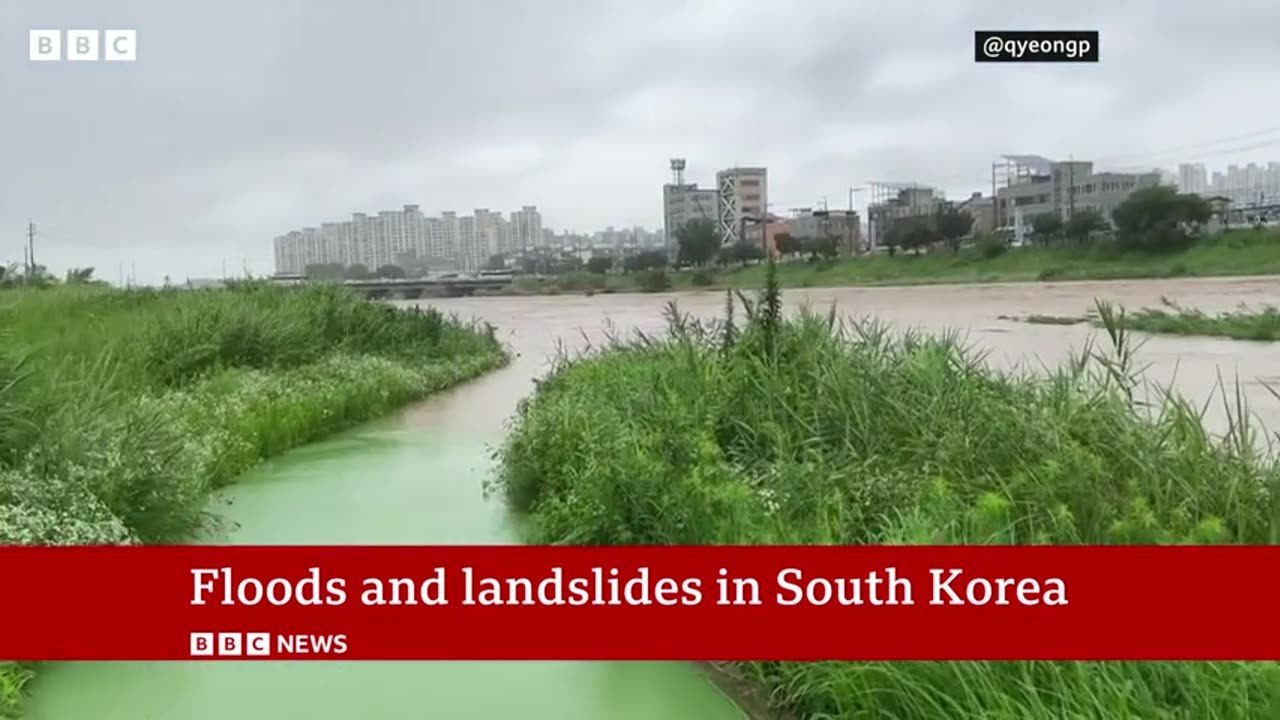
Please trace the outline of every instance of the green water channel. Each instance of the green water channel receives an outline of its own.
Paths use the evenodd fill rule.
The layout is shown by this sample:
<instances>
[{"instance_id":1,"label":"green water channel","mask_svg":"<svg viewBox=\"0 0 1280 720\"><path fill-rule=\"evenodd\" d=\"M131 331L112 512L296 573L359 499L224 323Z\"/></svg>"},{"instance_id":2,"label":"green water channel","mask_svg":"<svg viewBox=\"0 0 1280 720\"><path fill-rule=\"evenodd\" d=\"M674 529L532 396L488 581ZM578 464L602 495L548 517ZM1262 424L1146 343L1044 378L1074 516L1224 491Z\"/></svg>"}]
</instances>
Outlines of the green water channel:
<instances>
[{"instance_id":1,"label":"green water channel","mask_svg":"<svg viewBox=\"0 0 1280 720\"><path fill-rule=\"evenodd\" d=\"M74 663L45 666L34 685L28 717L36 720L240 720L305 718L309 720L546 718L550 720L714 720L742 717L733 704L693 666L676 663L532 663L464 662L400 663L323 662L183 663ZM490 466L489 447L498 438L481 434L447 434L416 422L407 416L292 452L255 470L215 501L230 525L221 541L236 544L496 544L516 541L498 502L482 498L481 483Z\"/></svg>"}]
</instances>

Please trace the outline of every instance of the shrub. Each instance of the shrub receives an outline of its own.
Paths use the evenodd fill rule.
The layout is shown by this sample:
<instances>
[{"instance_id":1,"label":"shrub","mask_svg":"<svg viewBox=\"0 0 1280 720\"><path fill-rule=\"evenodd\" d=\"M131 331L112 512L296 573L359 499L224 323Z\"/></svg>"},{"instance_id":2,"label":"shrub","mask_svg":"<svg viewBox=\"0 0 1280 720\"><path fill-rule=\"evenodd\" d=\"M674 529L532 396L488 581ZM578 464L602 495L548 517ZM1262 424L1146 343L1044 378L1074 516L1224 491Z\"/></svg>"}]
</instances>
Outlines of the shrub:
<instances>
[{"instance_id":1,"label":"shrub","mask_svg":"<svg viewBox=\"0 0 1280 720\"><path fill-rule=\"evenodd\" d=\"M895 336L875 322L843 323L807 312L783 322L774 287L760 301L745 304L747 323L736 328L731 316L707 325L670 308L668 338L620 339L593 356L564 357L519 411L494 486L525 519L530 541L555 544L1086 544L1266 543L1272 541L1271 512L1276 469L1254 455L1242 430L1221 445L1202 424L1196 408L1176 398L1154 416L1141 411L1130 400L1135 387L1124 326L1105 305L1099 308L1117 349L1104 363L1085 354L1049 377L994 373L950 337ZM1280 700L1280 667L1273 663L1052 663L1006 662L825 663L755 662L736 666L782 705L803 717L979 717L1017 718L1104 717L1268 717Z\"/></svg>"},{"instance_id":2,"label":"shrub","mask_svg":"<svg viewBox=\"0 0 1280 720\"><path fill-rule=\"evenodd\" d=\"M8 331L0 348L0 544L109 544L186 542L195 539L214 519L207 511L208 492L272 455L374 417L507 361L491 327L468 326L429 310L401 310L368 302L337 286L286 289L248 282L224 291L118 291L78 288L7 291L0 322ZM20 691L31 675L28 666L0 662L0 718L16 712Z\"/></svg>"},{"instance_id":3,"label":"shrub","mask_svg":"<svg viewBox=\"0 0 1280 720\"><path fill-rule=\"evenodd\" d=\"M714 273L709 270L700 269L692 272L691 277L691 282L694 286L703 287L708 287L714 284L715 278Z\"/></svg>"},{"instance_id":4,"label":"shrub","mask_svg":"<svg viewBox=\"0 0 1280 720\"><path fill-rule=\"evenodd\" d=\"M649 270L638 273L636 279L637 285L643 292L663 292L671 289L672 285L672 281L664 271L660 270Z\"/></svg>"},{"instance_id":5,"label":"shrub","mask_svg":"<svg viewBox=\"0 0 1280 720\"><path fill-rule=\"evenodd\" d=\"M993 259L1005 253L1008 249L1007 243L1002 239L996 236L985 236L979 240L976 246L980 256L985 259Z\"/></svg>"}]
</instances>

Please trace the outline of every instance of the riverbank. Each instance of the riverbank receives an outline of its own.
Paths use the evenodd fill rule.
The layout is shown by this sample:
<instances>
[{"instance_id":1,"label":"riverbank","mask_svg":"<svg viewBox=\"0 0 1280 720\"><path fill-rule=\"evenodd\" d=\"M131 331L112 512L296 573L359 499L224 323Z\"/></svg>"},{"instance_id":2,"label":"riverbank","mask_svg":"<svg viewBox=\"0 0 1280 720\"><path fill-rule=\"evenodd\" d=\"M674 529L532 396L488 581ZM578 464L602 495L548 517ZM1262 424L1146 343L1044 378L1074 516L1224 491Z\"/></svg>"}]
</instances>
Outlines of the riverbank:
<instances>
[{"instance_id":1,"label":"riverbank","mask_svg":"<svg viewBox=\"0 0 1280 720\"><path fill-rule=\"evenodd\" d=\"M784 288L819 288L824 287L1140 279L1191 277L1224 277L1280 274L1280 232L1248 229L1232 231L1175 253L1120 252L1112 242L1100 242L1091 245L1012 248L991 257L974 247L955 254L945 251L916 256L900 253L893 257L881 254L855 258L809 262L805 260L782 262L777 265L777 282ZM668 282L655 281L651 273L622 273L594 274L583 271L544 279L522 278L497 294L516 295L622 293L665 291L757 289L764 285L765 265L668 271L664 275Z\"/></svg>"},{"instance_id":2,"label":"riverbank","mask_svg":"<svg viewBox=\"0 0 1280 720\"><path fill-rule=\"evenodd\" d=\"M949 337L896 339L872 322L846 328L828 317L810 314L784 321L774 299L752 307L753 321L707 325L672 316L670 340L619 342L591 357L562 361L522 409L502 452L501 489L512 507L524 515L533 542L595 544L916 544L1275 543L1271 526L1274 467L1253 453L1246 425L1221 444L1204 428L1194 403L1174 402L1153 419L1135 407L1131 339L1111 314L1112 356L1039 378L988 371ZM739 663L735 670L800 717L831 716L1042 718L1112 716L1269 718L1280 697L1280 665L1264 663Z\"/></svg>"},{"instance_id":3,"label":"riverbank","mask_svg":"<svg viewBox=\"0 0 1280 720\"><path fill-rule=\"evenodd\" d=\"M121 291L78 287L0 292L0 325L6 333L0 345L0 544L168 543L194 540L218 523L207 509L208 494L266 458L387 413L393 409L506 364L508 355L489 328L469 326L430 310L405 311L370 303L340 288L319 285L292 290L250 283L220 291ZM14 715L31 668L0 662L0 717Z\"/></svg>"}]
</instances>

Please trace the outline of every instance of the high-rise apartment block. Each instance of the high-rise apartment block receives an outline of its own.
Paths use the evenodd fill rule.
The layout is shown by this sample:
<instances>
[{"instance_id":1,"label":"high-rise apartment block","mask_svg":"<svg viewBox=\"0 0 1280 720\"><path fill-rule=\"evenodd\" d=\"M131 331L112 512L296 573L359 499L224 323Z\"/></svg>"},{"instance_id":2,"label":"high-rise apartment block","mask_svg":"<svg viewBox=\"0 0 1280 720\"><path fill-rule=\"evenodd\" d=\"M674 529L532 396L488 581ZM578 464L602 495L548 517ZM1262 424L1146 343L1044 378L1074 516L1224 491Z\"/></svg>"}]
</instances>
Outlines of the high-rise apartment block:
<instances>
[{"instance_id":1,"label":"high-rise apartment block","mask_svg":"<svg viewBox=\"0 0 1280 720\"><path fill-rule=\"evenodd\" d=\"M421 264L430 267L482 270L494 254L508 255L532 249L540 243L543 235L541 215L535 206L527 205L512 213L509 221L500 214L484 209L476 210L473 216L460 218L455 211L444 211L439 218L424 216L417 205L405 205L402 210L385 210L374 214L356 213L346 222L331 222L290 232L274 239L277 273L303 273L309 265L337 264L346 267L359 264L372 271L387 265Z\"/></svg>"}]
</instances>

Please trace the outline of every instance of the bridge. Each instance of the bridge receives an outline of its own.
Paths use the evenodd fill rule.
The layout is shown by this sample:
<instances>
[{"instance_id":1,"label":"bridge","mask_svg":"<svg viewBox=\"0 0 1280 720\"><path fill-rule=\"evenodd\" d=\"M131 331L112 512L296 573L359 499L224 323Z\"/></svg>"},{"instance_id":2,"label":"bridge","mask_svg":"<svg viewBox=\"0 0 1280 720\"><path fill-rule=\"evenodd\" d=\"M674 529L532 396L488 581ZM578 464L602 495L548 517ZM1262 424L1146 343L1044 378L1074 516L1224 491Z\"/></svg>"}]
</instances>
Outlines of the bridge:
<instances>
[{"instance_id":1,"label":"bridge","mask_svg":"<svg viewBox=\"0 0 1280 720\"><path fill-rule=\"evenodd\" d=\"M509 286L513 280L510 274L487 274L473 277L463 276L446 276L402 279L380 278L361 280L344 280L343 285L372 299L391 298L415 299L427 295L442 295L450 297L468 296L479 290L494 290ZM308 280L304 275L275 275L272 281L284 285L297 285Z\"/></svg>"}]
</instances>

